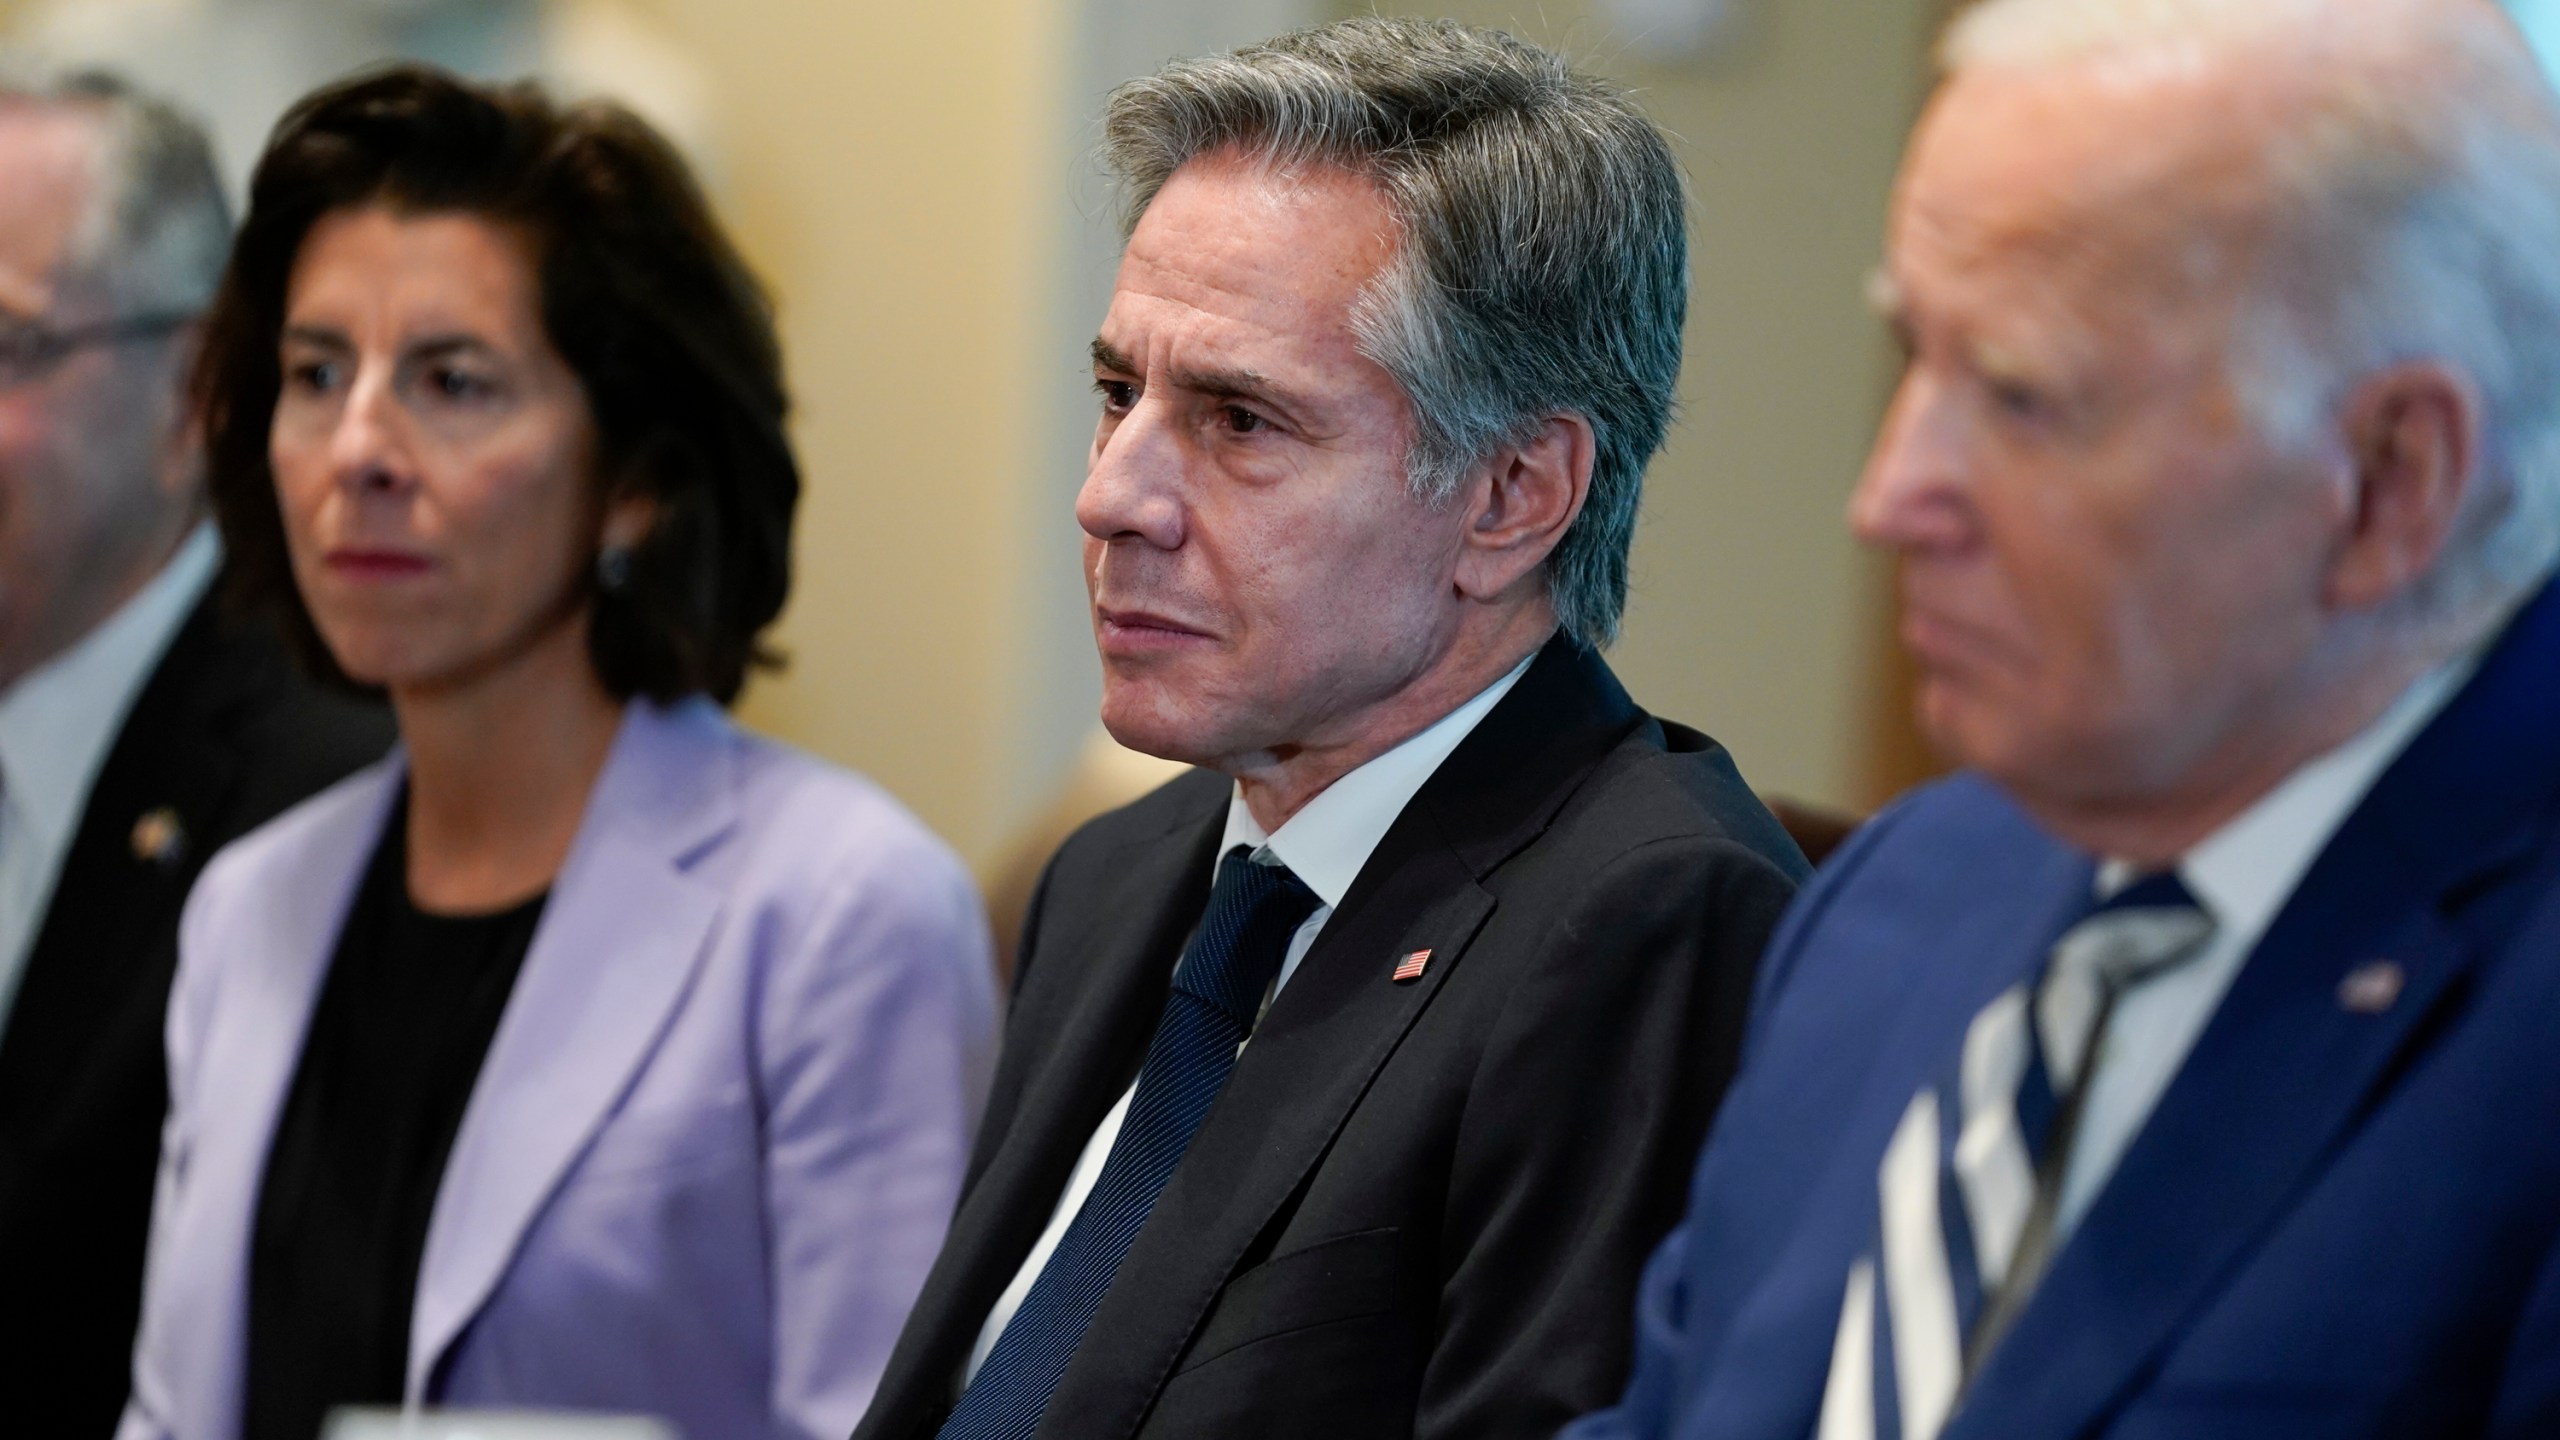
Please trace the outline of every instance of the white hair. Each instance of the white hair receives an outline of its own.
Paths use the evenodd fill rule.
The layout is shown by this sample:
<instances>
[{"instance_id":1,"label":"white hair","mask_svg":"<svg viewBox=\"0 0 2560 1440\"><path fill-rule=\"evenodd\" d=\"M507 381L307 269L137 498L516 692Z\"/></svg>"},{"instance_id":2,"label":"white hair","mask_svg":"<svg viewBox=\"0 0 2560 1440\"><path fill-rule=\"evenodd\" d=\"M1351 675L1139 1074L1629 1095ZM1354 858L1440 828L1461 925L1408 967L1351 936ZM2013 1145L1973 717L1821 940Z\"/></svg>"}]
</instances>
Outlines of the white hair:
<instances>
[{"instance_id":1,"label":"white hair","mask_svg":"<svg viewBox=\"0 0 2560 1440\"><path fill-rule=\"evenodd\" d=\"M2267 96L2260 144L2272 233L2235 343L2235 376L2276 443L2299 445L2330 424L2354 384L2386 365L2424 359L2464 373L2481 395L2486 450L2442 558L2407 598L2411 619L2462 640L2477 634L2560 563L2560 105L2513 22L2487 0L1984 0L1950 26L1940 52L1947 73L2088 66L2131 74L2187 73L2251 85Z\"/></svg>"}]
</instances>

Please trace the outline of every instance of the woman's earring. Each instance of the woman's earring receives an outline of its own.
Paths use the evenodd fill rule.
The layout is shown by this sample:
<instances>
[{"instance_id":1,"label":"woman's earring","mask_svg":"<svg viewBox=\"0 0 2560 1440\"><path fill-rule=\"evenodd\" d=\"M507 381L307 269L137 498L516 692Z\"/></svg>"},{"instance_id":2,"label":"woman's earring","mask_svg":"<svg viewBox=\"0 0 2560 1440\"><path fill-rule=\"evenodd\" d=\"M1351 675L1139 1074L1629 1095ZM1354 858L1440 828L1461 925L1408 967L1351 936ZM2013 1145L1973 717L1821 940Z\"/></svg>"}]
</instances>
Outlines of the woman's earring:
<instances>
[{"instance_id":1,"label":"woman's earring","mask_svg":"<svg viewBox=\"0 0 2560 1440\"><path fill-rule=\"evenodd\" d=\"M631 577L633 554L630 548L617 545L608 545L599 552L596 563L597 580L601 589L608 594L619 594L627 588Z\"/></svg>"}]
</instances>

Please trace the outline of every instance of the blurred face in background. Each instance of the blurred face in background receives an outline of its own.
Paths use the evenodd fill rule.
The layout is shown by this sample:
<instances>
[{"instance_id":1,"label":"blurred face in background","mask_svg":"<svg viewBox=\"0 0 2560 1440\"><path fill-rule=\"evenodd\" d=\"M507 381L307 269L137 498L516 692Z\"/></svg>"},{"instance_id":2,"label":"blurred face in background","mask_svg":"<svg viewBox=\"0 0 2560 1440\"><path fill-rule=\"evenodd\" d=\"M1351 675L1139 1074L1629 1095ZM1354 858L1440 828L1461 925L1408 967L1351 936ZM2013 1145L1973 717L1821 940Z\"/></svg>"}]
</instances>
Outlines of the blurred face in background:
<instances>
[{"instance_id":1,"label":"blurred face in background","mask_svg":"<svg viewBox=\"0 0 2560 1440\"><path fill-rule=\"evenodd\" d=\"M540 317L538 277L526 242L513 230L472 215L398 213L374 206L326 215L304 239L290 279L281 340L281 384L269 449L295 577L318 631L350 678L403 693L458 688L526 663L586 665L584 633L601 522L591 416L580 382L550 343Z\"/></svg>"},{"instance_id":2,"label":"blurred face in background","mask_svg":"<svg viewBox=\"0 0 2560 1440\"><path fill-rule=\"evenodd\" d=\"M1918 132L1895 198L1881 298L1910 358L1850 512L1857 533L1899 560L1902 639L1919 668L1919 720L1947 758L1984 771L2036 808L2136 806L2252 751L2269 751L2300 714L2287 704L2325 634L2327 566L2350 519L2353 486L2343 451L2310 442L2291 454L2270 444L2235 381L2231 354L2257 244L2245 124L2210 78L2099 82L2070 73L1960 75L1939 93Z\"/></svg>"},{"instance_id":3,"label":"blurred face in background","mask_svg":"<svg viewBox=\"0 0 2560 1440\"><path fill-rule=\"evenodd\" d=\"M1393 253L1396 221L1371 181L1323 166L1283 175L1219 154L1186 163L1156 195L1131 235L1094 358L1102 414L1077 511L1104 679L1103 722L1121 743L1148 753L1233 770L1287 760L1311 748L1354 747L1390 720L1395 701L1449 651L1461 620L1452 579L1462 544L1463 506L1427 507L1410 496L1404 461L1414 424L1410 404L1389 375L1357 349L1352 306Z\"/></svg>"},{"instance_id":4,"label":"blurred face in background","mask_svg":"<svg viewBox=\"0 0 2560 1440\"><path fill-rule=\"evenodd\" d=\"M73 644L146 582L193 511L196 471L183 452L178 398L181 343L166 335L62 347L44 341L123 319L113 287L81 272L73 248L89 217L98 185L100 138L95 121L71 107L20 102L0 108L0 309L0 687L6 687Z\"/></svg>"}]
</instances>

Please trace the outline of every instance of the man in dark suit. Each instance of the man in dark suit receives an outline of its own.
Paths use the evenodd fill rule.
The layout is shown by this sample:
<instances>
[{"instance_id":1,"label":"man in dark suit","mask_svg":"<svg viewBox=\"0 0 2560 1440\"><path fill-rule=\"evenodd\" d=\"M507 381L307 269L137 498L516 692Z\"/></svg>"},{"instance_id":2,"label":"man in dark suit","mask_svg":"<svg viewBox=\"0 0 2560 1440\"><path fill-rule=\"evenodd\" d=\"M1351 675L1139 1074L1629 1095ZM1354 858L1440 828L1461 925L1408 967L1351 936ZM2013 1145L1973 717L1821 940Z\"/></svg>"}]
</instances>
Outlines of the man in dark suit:
<instances>
[{"instance_id":1,"label":"man in dark suit","mask_svg":"<svg viewBox=\"0 0 2560 1440\"><path fill-rule=\"evenodd\" d=\"M1888 810L1802 896L1767 961L1744 1067L1702 1162L1688 1219L1647 1270L1635 1374L1619 1405L1568 1430L1570 1440L2560 1436L2560 589L2560 113L2518 35L2486 0L1988 0L1959 22L1897 191L1881 294L1911 360L1850 514L1861 536L1895 553L1925 728L1971 771Z\"/></svg>"},{"instance_id":2,"label":"man in dark suit","mask_svg":"<svg viewBox=\"0 0 2560 1440\"><path fill-rule=\"evenodd\" d=\"M379 708L312 689L265 630L230 622L212 597L220 550L203 515L182 385L189 321L217 280L230 233L221 192L201 135L163 108L101 81L44 92L0 92L0 341L0 1397L9 1433L72 1437L111 1433L125 1395L165 1085L160 1037L182 899L197 870L218 846L380 753L390 734Z\"/></svg>"},{"instance_id":3,"label":"man in dark suit","mask_svg":"<svg viewBox=\"0 0 2560 1440\"><path fill-rule=\"evenodd\" d=\"M1111 732L1126 745L1203 767L1077 833L1052 860L1030 910L1005 1055L955 1226L858 1435L873 1437L1529 1437L1604 1395L1630 1344L1624 1310L1642 1255L1678 1210L1683 1166L1731 1067L1753 963L1802 862L1712 740L1638 710L1595 653L1617 624L1642 468L1660 441L1676 375L1685 284L1681 185L1661 138L1623 97L1512 38L1450 24L1361 19L1169 69L1110 102L1108 152L1133 193L1131 236L1093 357L1103 413L1079 510Z\"/></svg>"}]
</instances>

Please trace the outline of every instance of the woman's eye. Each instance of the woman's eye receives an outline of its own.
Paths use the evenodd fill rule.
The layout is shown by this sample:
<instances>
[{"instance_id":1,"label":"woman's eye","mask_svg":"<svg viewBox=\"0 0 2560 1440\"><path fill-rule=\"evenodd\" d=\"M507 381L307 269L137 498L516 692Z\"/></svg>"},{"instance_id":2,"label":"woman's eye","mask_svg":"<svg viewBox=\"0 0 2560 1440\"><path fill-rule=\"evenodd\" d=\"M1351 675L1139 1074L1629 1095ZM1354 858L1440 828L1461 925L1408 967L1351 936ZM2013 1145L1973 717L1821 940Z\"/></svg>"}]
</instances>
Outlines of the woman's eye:
<instances>
[{"instance_id":1,"label":"woman's eye","mask_svg":"<svg viewBox=\"0 0 2560 1440\"><path fill-rule=\"evenodd\" d=\"M336 361L306 361L286 365L285 372L287 383L296 390L311 393L321 393L337 388L342 376L341 366Z\"/></svg>"},{"instance_id":2,"label":"woman's eye","mask_svg":"<svg viewBox=\"0 0 2560 1440\"><path fill-rule=\"evenodd\" d=\"M438 397L451 400L466 400L486 395L493 387L481 377L458 369L444 368L431 372L428 378L430 387Z\"/></svg>"}]
</instances>

